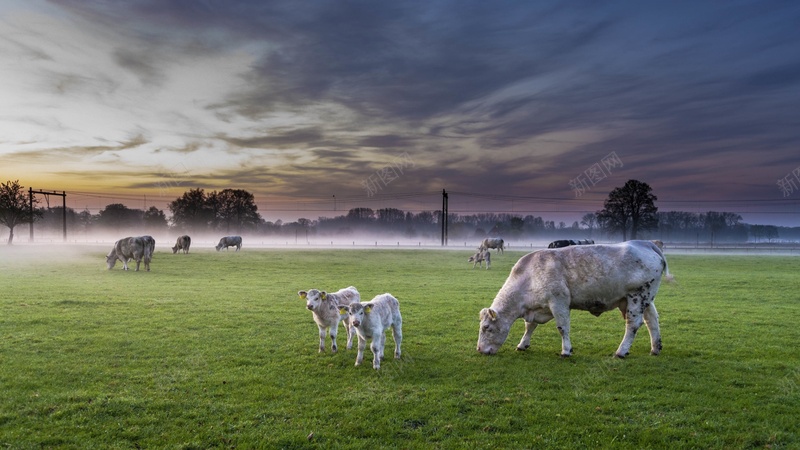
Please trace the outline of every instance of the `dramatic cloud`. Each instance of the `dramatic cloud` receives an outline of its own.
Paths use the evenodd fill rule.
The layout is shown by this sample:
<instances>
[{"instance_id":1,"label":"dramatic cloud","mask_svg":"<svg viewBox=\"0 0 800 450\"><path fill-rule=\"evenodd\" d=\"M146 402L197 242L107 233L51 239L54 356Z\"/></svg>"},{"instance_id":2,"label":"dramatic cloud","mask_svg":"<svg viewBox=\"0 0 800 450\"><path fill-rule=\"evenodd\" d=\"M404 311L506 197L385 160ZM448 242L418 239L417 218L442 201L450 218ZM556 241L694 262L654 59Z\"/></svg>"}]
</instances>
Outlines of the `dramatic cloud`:
<instances>
[{"instance_id":1,"label":"dramatic cloud","mask_svg":"<svg viewBox=\"0 0 800 450\"><path fill-rule=\"evenodd\" d=\"M92 173L119 174L109 187L174 197L182 187L243 188L262 198L365 198L376 175L399 158L413 163L380 192L398 194L445 189L493 195L561 199L565 209L597 210L608 191L633 178L649 183L667 208L704 208L716 201L733 212L754 213L753 200L771 200L769 208L796 211L800 190L783 191L777 183L800 165L796 111L800 95L800 60L797 55L799 8L783 1L745 1L732 3L544 2L417 1L403 2L343 2L135 0L116 2L18 0L0 6L0 49L7 64L0 66L0 152L6 177L55 189L88 189ZM613 153L622 164L582 190L575 189L588 170ZM166 191L165 174L182 174ZM800 220L786 214L760 218Z\"/></svg>"}]
</instances>

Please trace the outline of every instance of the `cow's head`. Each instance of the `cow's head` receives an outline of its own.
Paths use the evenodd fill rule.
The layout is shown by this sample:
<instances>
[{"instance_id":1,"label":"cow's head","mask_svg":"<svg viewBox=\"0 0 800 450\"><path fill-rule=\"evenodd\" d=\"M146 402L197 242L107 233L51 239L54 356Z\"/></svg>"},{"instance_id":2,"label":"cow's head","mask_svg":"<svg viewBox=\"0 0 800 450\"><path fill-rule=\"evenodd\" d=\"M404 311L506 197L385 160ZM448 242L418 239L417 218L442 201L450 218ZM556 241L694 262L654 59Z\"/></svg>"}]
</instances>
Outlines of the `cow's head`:
<instances>
[{"instance_id":1,"label":"cow's head","mask_svg":"<svg viewBox=\"0 0 800 450\"><path fill-rule=\"evenodd\" d=\"M480 324L478 341L477 346L477 350L484 354L495 354L506 340L510 330L510 325L501 319L495 310L489 308L485 308L480 311Z\"/></svg>"},{"instance_id":2,"label":"cow's head","mask_svg":"<svg viewBox=\"0 0 800 450\"><path fill-rule=\"evenodd\" d=\"M172 247L173 253L173 254L177 253L178 249L177 243L176 245Z\"/></svg>"},{"instance_id":3,"label":"cow's head","mask_svg":"<svg viewBox=\"0 0 800 450\"><path fill-rule=\"evenodd\" d=\"M117 260L116 254L112 252L111 254L107 255L106 261L108 270L112 270L115 265Z\"/></svg>"},{"instance_id":4,"label":"cow's head","mask_svg":"<svg viewBox=\"0 0 800 450\"><path fill-rule=\"evenodd\" d=\"M357 302L346 306L340 306L340 313L348 312L351 326L358 327L364 323L366 316L372 312L373 304L371 303L361 303Z\"/></svg>"},{"instance_id":5,"label":"cow's head","mask_svg":"<svg viewBox=\"0 0 800 450\"><path fill-rule=\"evenodd\" d=\"M308 310L314 311L318 311L320 307L323 303L328 301L327 294L325 291L320 291L316 289L311 289L308 291L298 291L299 298L306 300L306 306Z\"/></svg>"}]
</instances>

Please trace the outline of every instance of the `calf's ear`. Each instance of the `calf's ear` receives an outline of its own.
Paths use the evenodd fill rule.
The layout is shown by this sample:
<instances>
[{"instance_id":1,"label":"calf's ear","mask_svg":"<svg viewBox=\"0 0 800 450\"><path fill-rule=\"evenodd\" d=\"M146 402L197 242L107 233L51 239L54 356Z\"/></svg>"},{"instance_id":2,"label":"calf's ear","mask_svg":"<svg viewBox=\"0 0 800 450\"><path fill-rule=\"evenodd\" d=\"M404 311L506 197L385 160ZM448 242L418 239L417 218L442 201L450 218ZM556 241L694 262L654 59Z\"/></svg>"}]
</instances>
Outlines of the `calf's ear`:
<instances>
[{"instance_id":1,"label":"calf's ear","mask_svg":"<svg viewBox=\"0 0 800 450\"><path fill-rule=\"evenodd\" d=\"M323 291L320 293L320 297L322 301L327 300L327 295L325 291Z\"/></svg>"},{"instance_id":2,"label":"calf's ear","mask_svg":"<svg viewBox=\"0 0 800 450\"><path fill-rule=\"evenodd\" d=\"M365 313L370 314L373 306L372 304L366 304L364 307L364 309Z\"/></svg>"},{"instance_id":3,"label":"calf's ear","mask_svg":"<svg viewBox=\"0 0 800 450\"><path fill-rule=\"evenodd\" d=\"M340 314L345 314L349 313L349 309L347 306L341 305L340 304L339 309Z\"/></svg>"},{"instance_id":4,"label":"calf's ear","mask_svg":"<svg viewBox=\"0 0 800 450\"><path fill-rule=\"evenodd\" d=\"M492 309L488 309L488 312L491 317L493 321L497 319L497 312Z\"/></svg>"},{"instance_id":5,"label":"calf's ear","mask_svg":"<svg viewBox=\"0 0 800 450\"><path fill-rule=\"evenodd\" d=\"M302 291L298 291L298 294L300 298L304 298L305 299L307 297L307 293L308 292L300 290Z\"/></svg>"}]
</instances>

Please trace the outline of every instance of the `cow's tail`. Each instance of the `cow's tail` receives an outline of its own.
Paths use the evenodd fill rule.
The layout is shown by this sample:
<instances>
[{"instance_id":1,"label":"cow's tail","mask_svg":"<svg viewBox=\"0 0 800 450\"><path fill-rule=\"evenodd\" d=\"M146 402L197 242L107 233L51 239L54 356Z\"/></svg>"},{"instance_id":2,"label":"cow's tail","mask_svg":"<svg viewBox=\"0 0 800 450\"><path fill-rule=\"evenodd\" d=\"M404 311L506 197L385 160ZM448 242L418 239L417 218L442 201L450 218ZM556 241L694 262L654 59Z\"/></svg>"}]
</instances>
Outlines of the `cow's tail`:
<instances>
[{"instance_id":1,"label":"cow's tail","mask_svg":"<svg viewBox=\"0 0 800 450\"><path fill-rule=\"evenodd\" d=\"M674 275L670 274L667 260L661 249L654 245L652 246L657 252L660 256L662 261L662 274L664 281L668 282L672 282L675 280Z\"/></svg>"}]
</instances>

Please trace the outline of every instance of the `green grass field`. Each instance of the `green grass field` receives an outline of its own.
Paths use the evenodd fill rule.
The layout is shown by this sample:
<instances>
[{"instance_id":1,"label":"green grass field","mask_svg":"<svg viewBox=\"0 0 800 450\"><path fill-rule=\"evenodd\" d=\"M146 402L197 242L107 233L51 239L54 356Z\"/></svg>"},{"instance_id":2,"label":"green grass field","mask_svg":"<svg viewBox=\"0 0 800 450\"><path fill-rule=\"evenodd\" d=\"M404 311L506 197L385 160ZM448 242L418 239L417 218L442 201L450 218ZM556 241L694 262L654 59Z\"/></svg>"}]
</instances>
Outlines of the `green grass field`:
<instances>
[{"instance_id":1,"label":"green grass field","mask_svg":"<svg viewBox=\"0 0 800 450\"><path fill-rule=\"evenodd\" d=\"M491 270L473 270L466 261L469 251L409 250L297 250L243 249L240 253L199 249L182 256L158 248L149 273L105 269L105 247L72 247L73 255L31 255L29 246L0 247L0 448L167 448L171 449L270 448L487 448L800 448L797 421L800 416L800 258L775 256L667 256L677 283L663 283L656 302L660 314L664 348L661 356L650 356L647 332L643 327L627 360L612 359L625 327L618 312L597 317L578 311L572 313L573 358L560 359L560 338L552 322L538 328L527 353L514 351L524 327L518 320L501 352L491 357L477 353L478 311L490 304L521 252L495 256ZM339 354L319 353L316 326L296 291L311 288L333 290L355 284L365 300L387 291L399 298L404 321L403 359L391 360L392 338L387 337L388 358L376 372L368 349L362 367L354 367L356 350L344 350L346 339L340 327Z\"/></svg>"}]
</instances>

